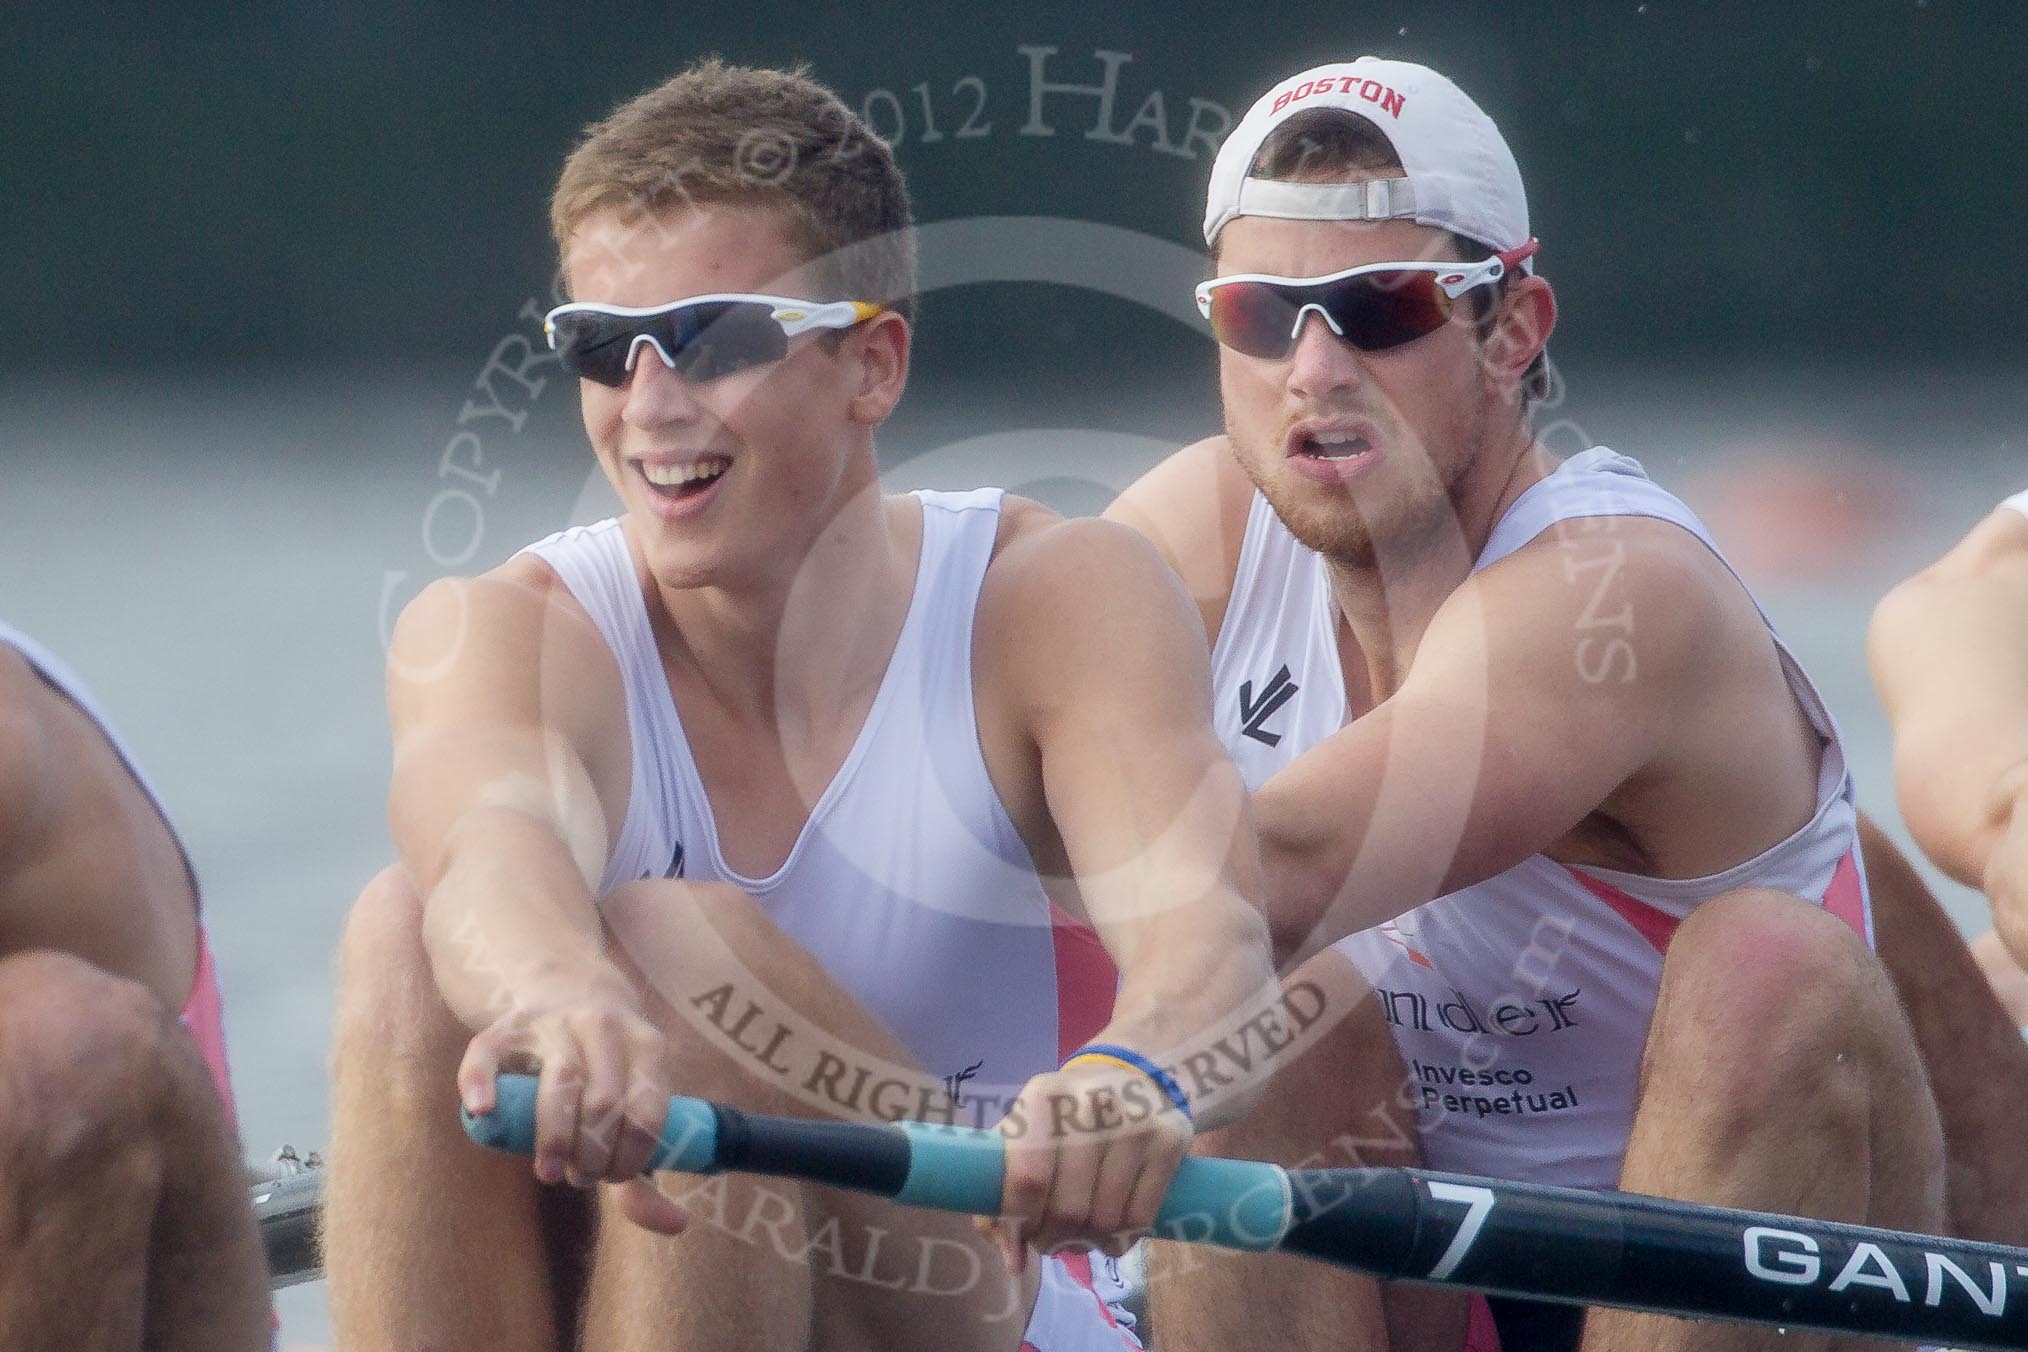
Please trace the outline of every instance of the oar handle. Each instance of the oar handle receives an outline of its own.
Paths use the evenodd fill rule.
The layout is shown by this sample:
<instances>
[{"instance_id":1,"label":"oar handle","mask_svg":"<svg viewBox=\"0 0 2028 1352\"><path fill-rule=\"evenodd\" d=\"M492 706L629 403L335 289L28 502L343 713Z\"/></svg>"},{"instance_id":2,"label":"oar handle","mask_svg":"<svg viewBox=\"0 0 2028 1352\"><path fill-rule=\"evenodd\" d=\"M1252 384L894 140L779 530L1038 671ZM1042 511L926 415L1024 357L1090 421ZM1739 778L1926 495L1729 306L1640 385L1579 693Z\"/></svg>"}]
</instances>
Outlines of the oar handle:
<instances>
[{"instance_id":1,"label":"oar handle","mask_svg":"<svg viewBox=\"0 0 2028 1352\"><path fill-rule=\"evenodd\" d=\"M1007 1140L997 1131L917 1122L871 1124L818 1121L752 1114L706 1100L677 1096L672 1097L649 1169L701 1173L728 1170L796 1178L870 1192L907 1205L966 1214L1000 1214ZM1178 1169L1153 1229L1161 1237L1254 1251L1276 1248L1292 1222L1288 1175L1280 1167L1260 1162L1191 1157ZM526 1156L534 1154L537 1078L505 1073L497 1078L495 1108L484 1116L462 1115L467 1134L481 1145Z\"/></svg>"},{"instance_id":2,"label":"oar handle","mask_svg":"<svg viewBox=\"0 0 2028 1352\"><path fill-rule=\"evenodd\" d=\"M1574 1304L1609 1304L1693 1318L1715 1318L1971 1348L2028 1349L2028 1249L1645 1197L1391 1168L1295 1170L1255 1162L1192 1157L1179 1168L1154 1230L1161 1237L1249 1250L1280 1249L1375 1275ZM869 1125L747 1115L713 1102L673 1099L654 1167L700 1171L734 1169L856 1188L917 1206L979 1214L999 1212L1006 1146L999 1132L916 1123ZM502 1076L497 1111L466 1126L480 1142L526 1153L533 1149L535 1080Z\"/></svg>"}]
</instances>

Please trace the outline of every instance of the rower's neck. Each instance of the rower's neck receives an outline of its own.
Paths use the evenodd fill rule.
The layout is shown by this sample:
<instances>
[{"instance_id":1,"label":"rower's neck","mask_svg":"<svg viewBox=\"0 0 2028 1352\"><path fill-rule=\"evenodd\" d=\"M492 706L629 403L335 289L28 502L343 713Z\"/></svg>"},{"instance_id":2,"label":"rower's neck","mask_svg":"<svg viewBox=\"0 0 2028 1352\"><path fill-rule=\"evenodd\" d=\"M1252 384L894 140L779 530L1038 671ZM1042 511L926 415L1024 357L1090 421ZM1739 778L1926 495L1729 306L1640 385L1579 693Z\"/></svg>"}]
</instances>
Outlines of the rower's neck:
<instances>
[{"instance_id":1,"label":"rower's neck","mask_svg":"<svg viewBox=\"0 0 2028 1352\"><path fill-rule=\"evenodd\" d=\"M1532 438L1488 466L1495 472L1472 477L1453 498L1451 514L1420 539L1380 543L1370 561L1326 560L1333 598L1351 641L1340 649L1346 660L1347 692L1356 714L1371 708L1401 688L1433 617L1467 579L1498 522L1521 493L1552 471L1556 462L1546 449Z\"/></svg>"},{"instance_id":2,"label":"rower's neck","mask_svg":"<svg viewBox=\"0 0 2028 1352\"><path fill-rule=\"evenodd\" d=\"M909 497L886 498L875 478L850 495L802 552L786 551L781 566L734 584L675 589L654 585L664 655L685 667L726 716L763 725L816 725L858 704L883 677L913 595L922 534L920 503Z\"/></svg>"}]
</instances>

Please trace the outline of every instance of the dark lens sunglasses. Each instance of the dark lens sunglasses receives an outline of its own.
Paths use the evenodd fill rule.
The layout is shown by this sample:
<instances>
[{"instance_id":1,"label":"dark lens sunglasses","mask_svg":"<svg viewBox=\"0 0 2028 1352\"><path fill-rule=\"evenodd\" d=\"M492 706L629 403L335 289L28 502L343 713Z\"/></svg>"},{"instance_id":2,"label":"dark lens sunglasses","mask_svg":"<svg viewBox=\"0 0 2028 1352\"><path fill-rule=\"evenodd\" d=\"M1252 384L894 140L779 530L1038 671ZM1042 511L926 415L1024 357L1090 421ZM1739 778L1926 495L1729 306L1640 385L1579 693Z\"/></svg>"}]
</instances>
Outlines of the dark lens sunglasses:
<instances>
[{"instance_id":1,"label":"dark lens sunglasses","mask_svg":"<svg viewBox=\"0 0 2028 1352\"><path fill-rule=\"evenodd\" d=\"M880 313L885 307L857 300L825 303L749 293L726 293L693 297L658 307L632 308L585 302L562 305L547 314L544 326L550 347L558 353L564 370L577 377L618 389L626 384L643 343L652 348L667 367L686 380L701 382L778 361L787 355L789 339L808 330L845 330Z\"/></svg>"},{"instance_id":2,"label":"dark lens sunglasses","mask_svg":"<svg viewBox=\"0 0 2028 1352\"><path fill-rule=\"evenodd\" d=\"M1458 299L1473 289L1496 282L1540 247L1533 237L1519 247L1476 262L1384 262L1365 265L1323 277L1292 278L1260 274L1241 274L1211 279L1197 286L1194 298L1220 344L1248 356L1277 360L1290 356L1306 315L1318 313L1336 335L1362 351L1385 351L1436 331L1452 318Z\"/></svg>"}]
</instances>

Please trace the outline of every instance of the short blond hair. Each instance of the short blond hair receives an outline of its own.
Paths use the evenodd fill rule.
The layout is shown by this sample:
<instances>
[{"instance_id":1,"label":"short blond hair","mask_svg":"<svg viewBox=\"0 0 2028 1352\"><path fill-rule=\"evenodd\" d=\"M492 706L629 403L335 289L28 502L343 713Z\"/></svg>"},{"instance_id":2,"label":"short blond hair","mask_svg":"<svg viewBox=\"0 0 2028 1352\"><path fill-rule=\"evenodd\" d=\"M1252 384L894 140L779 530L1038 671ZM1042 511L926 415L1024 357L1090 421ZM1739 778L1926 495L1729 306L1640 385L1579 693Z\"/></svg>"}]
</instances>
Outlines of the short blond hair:
<instances>
[{"instance_id":1,"label":"short blond hair","mask_svg":"<svg viewBox=\"0 0 2028 1352\"><path fill-rule=\"evenodd\" d=\"M588 217L610 209L645 216L710 206L778 208L785 213L820 287L833 292L810 300L873 300L914 319L917 284L913 219L906 186L890 149L835 94L809 77L805 68L778 70L730 65L712 56L621 105L588 129L563 166L551 200L551 229L560 252Z\"/></svg>"}]
</instances>

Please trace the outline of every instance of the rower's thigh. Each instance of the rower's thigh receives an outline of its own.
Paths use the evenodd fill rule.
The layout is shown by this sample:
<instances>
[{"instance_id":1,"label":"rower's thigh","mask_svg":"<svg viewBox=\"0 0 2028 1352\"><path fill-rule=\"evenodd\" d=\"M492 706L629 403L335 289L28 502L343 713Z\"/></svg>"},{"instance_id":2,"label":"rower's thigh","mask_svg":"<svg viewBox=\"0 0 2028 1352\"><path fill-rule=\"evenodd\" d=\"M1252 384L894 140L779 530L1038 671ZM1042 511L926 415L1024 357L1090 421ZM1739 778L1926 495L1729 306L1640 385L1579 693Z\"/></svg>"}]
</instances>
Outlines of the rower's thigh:
<instances>
[{"instance_id":1,"label":"rower's thigh","mask_svg":"<svg viewBox=\"0 0 2028 1352\"><path fill-rule=\"evenodd\" d=\"M252 1349L266 1342L266 1279L236 1143L201 1056L159 1000L138 983L112 975L71 954L43 950L0 959L0 1218L0 1272L0 1342L7 1346L114 1345L91 1338L146 1319L152 1346Z\"/></svg>"},{"instance_id":2,"label":"rower's thigh","mask_svg":"<svg viewBox=\"0 0 2028 1352\"><path fill-rule=\"evenodd\" d=\"M423 937L423 902L404 869L391 866L370 882L352 908L342 940L334 1053L333 1126L323 1219L323 1242L334 1321L342 1344L351 1348L557 1348L577 1319L591 1222L590 1202L573 1188L539 1185L527 1161L479 1148L460 1129L455 1071L470 1036L438 991Z\"/></svg>"},{"instance_id":3,"label":"rower's thigh","mask_svg":"<svg viewBox=\"0 0 2028 1352\"><path fill-rule=\"evenodd\" d=\"M1017 1348L1034 1294L1034 1272L1014 1282L968 1218L906 1210L864 1195L803 1184L723 1175L702 1179L663 1174L660 1184L692 1212L691 1230L672 1239L646 1234L609 1210L601 1222L585 1347L600 1352L699 1347ZM722 885L649 882L618 889L600 902L612 953L646 993L649 1016L667 1032L676 1081L686 1092L759 1112L866 1119L910 1115L948 1102L941 1083L921 1069L898 1039L742 892Z\"/></svg>"},{"instance_id":4,"label":"rower's thigh","mask_svg":"<svg viewBox=\"0 0 2028 1352\"><path fill-rule=\"evenodd\" d=\"M1990 933L1984 937L2001 961L1983 971L1977 945L1968 947L1962 934L1900 851L1869 822L1862 822L1861 837L1873 906L1877 949L1907 1012L1937 1103L1946 1140L1949 1232L1954 1235L2012 1244L2028 1243L2028 1171L2020 1167L2020 1123L2028 1092L2028 1050L2018 1026L2028 1019L2028 983ZM2022 1007L2011 1014L2001 1001L2010 988L2018 993Z\"/></svg>"},{"instance_id":5,"label":"rower's thigh","mask_svg":"<svg viewBox=\"0 0 2028 1352\"><path fill-rule=\"evenodd\" d=\"M1856 931L1823 908L1783 892L1742 888L1699 905L1671 937L1640 1073L1640 1093L1620 1180L1624 1189L1702 1203L1933 1233L1942 1219L1942 1143L1936 1111L1913 1037L1887 975ZM1586 1319L1585 1349L1759 1349L1784 1344L1849 1352L1875 1344L1722 1325L1703 1325L1615 1310L1593 1310Z\"/></svg>"},{"instance_id":6,"label":"rower's thigh","mask_svg":"<svg viewBox=\"0 0 2028 1352\"><path fill-rule=\"evenodd\" d=\"M1171 1352L1218 1352L1237 1347L1325 1347L1393 1352L1455 1352L1464 1344L1470 1309L1466 1298L1441 1288L1377 1282L1364 1274L1283 1254L1237 1253L1159 1241L1151 1246L1149 1297L1157 1339ZM1416 1125L1414 1089L1370 984L1344 954L1325 949L1283 982L1292 1000L1317 1010L1310 1037L1285 1052L1260 1103L1239 1123L1198 1137L1192 1153L1268 1160L1301 1169L1418 1165L1422 1160Z\"/></svg>"}]
</instances>

